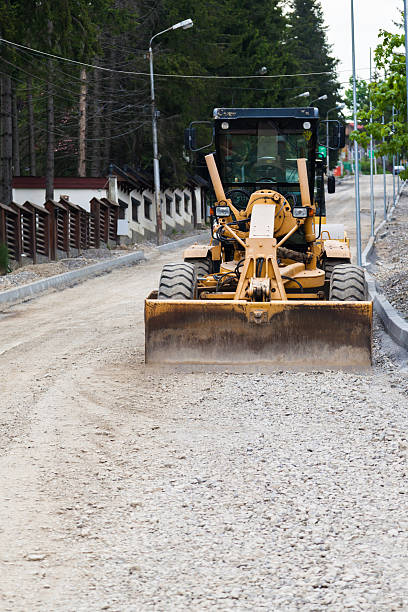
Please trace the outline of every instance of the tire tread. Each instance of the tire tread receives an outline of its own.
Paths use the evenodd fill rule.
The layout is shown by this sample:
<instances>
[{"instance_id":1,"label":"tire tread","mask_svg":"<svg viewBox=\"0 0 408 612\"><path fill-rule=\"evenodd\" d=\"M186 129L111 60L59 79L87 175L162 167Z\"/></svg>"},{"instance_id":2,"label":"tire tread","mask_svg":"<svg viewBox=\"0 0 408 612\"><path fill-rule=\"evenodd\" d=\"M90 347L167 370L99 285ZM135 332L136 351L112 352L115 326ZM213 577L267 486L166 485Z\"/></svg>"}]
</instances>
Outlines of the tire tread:
<instances>
[{"instance_id":1,"label":"tire tread","mask_svg":"<svg viewBox=\"0 0 408 612\"><path fill-rule=\"evenodd\" d=\"M158 299L171 300L183 300L194 299L196 290L196 271L195 266L187 262L182 263L167 264L163 267L160 279L158 293Z\"/></svg>"},{"instance_id":2,"label":"tire tread","mask_svg":"<svg viewBox=\"0 0 408 612\"><path fill-rule=\"evenodd\" d=\"M367 291L364 270L352 264L341 264L334 267L330 279L330 290L329 299L332 301L363 301L366 299Z\"/></svg>"},{"instance_id":3,"label":"tire tread","mask_svg":"<svg viewBox=\"0 0 408 612\"><path fill-rule=\"evenodd\" d=\"M194 265L196 272L197 276L206 276L210 274L211 272L211 263L210 259L206 258L198 258L194 259L192 258L184 261L186 262L184 263L189 263L193 265Z\"/></svg>"}]
</instances>

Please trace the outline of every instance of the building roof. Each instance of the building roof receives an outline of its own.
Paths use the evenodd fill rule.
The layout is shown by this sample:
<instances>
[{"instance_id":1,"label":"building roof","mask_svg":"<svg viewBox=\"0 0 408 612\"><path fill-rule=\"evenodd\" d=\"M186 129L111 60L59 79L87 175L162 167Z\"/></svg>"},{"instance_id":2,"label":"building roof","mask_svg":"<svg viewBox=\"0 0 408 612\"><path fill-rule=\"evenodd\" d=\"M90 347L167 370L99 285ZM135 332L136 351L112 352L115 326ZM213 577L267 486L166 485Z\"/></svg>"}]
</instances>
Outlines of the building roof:
<instances>
[{"instance_id":1,"label":"building roof","mask_svg":"<svg viewBox=\"0 0 408 612\"><path fill-rule=\"evenodd\" d=\"M207 188L210 186L209 185L208 181L199 175L197 174L193 174L195 175L189 175L187 181L187 182L190 186Z\"/></svg>"}]
</instances>

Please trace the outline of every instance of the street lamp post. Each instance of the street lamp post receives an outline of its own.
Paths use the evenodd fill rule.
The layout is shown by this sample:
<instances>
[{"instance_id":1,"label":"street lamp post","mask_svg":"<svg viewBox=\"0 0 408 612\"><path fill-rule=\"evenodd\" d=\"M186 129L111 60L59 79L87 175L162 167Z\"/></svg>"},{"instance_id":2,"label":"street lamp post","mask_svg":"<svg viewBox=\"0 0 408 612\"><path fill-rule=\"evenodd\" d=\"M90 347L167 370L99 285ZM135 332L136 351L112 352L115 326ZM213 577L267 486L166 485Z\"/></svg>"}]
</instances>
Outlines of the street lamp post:
<instances>
[{"instance_id":1,"label":"street lamp post","mask_svg":"<svg viewBox=\"0 0 408 612\"><path fill-rule=\"evenodd\" d=\"M150 39L149 48L150 79L151 91L152 128L153 144L153 160L154 182L156 221L157 244L160 245L163 239L162 222L161 202L160 183L160 172L158 146L157 125L158 111L156 110L154 84L153 57L152 43L155 38L167 32L181 28L187 29L193 26L193 22L191 19L187 19L176 24L156 34Z\"/></svg>"},{"instance_id":2,"label":"street lamp post","mask_svg":"<svg viewBox=\"0 0 408 612\"><path fill-rule=\"evenodd\" d=\"M360 197L359 174L358 144L356 139L354 142L355 188L355 207L356 229L357 263L360 267L362 262L361 255L361 231L360 208ZM351 0L351 18L352 40L352 57L353 79L353 104L354 126L354 130L358 131L357 110L356 72L355 57L355 43L354 20L354 1Z\"/></svg>"},{"instance_id":3,"label":"street lamp post","mask_svg":"<svg viewBox=\"0 0 408 612\"><path fill-rule=\"evenodd\" d=\"M326 152L327 168L327 172L329 176L330 169L329 165L330 161L329 146L329 113L334 111L337 110L342 110L345 106L344 102L332 108L327 111L326 116Z\"/></svg>"},{"instance_id":4,"label":"street lamp post","mask_svg":"<svg viewBox=\"0 0 408 612\"><path fill-rule=\"evenodd\" d=\"M371 237L375 236L374 235L375 225L374 192L374 177L373 173L374 157L373 136L370 133L370 213ZM370 91L370 98L369 102L370 114L370 124L374 123L372 114L373 108L371 93L371 88ZM370 86L372 82L372 53L370 47Z\"/></svg>"},{"instance_id":5,"label":"street lamp post","mask_svg":"<svg viewBox=\"0 0 408 612\"><path fill-rule=\"evenodd\" d=\"M407 0L404 0L404 19L405 41L405 50L406 72L406 86L407 106L407 122L408 120L408 25L407 4Z\"/></svg>"},{"instance_id":6,"label":"street lamp post","mask_svg":"<svg viewBox=\"0 0 408 612\"><path fill-rule=\"evenodd\" d=\"M393 187L393 206L395 203L396 198L395 181L395 170L396 160L395 155L394 153L392 157L392 161ZM395 108L396 107L392 106L392 131L394 135L395 125Z\"/></svg>"},{"instance_id":7,"label":"street lamp post","mask_svg":"<svg viewBox=\"0 0 408 612\"><path fill-rule=\"evenodd\" d=\"M382 158L383 166L383 187L384 209L384 220L386 219L387 215L387 188L386 167L386 158L384 154ZM383 126L385 123L385 119L383 114L382 118L382 122ZM385 141L385 136L383 136L383 144Z\"/></svg>"}]
</instances>

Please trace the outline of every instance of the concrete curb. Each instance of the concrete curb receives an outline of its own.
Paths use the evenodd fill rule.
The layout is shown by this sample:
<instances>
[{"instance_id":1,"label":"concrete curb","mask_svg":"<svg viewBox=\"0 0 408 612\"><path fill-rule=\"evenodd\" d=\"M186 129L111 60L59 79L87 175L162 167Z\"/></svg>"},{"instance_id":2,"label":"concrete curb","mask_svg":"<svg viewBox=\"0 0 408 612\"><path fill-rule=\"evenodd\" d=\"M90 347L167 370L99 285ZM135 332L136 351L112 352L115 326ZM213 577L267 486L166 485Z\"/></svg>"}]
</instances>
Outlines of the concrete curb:
<instances>
[{"instance_id":1,"label":"concrete curb","mask_svg":"<svg viewBox=\"0 0 408 612\"><path fill-rule=\"evenodd\" d=\"M0 305L21 300L21 299L28 298L53 288L61 288L75 284L90 277L99 275L119 267L130 265L145 259L143 251L137 251L130 254L105 261L99 262L95 264L61 274L53 276L25 285L8 290L0 293Z\"/></svg>"},{"instance_id":2,"label":"concrete curb","mask_svg":"<svg viewBox=\"0 0 408 612\"><path fill-rule=\"evenodd\" d=\"M366 279L369 293L373 302L374 308L381 319L387 332L399 346L408 349L408 323L404 320L383 295L377 291L375 279L365 270ZM362 266L366 268L369 264L368 260L374 248L377 235L391 218L399 201L403 190L407 183L406 180L401 186L400 191L395 202L388 212L387 217L377 228L373 236L371 236L362 254Z\"/></svg>"},{"instance_id":3,"label":"concrete curb","mask_svg":"<svg viewBox=\"0 0 408 612\"><path fill-rule=\"evenodd\" d=\"M376 282L372 276L366 271L365 272L368 289L370 296L373 301L375 311L377 312L381 319L387 332L397 344L407 350L408 350L408 325L407 321L403 319L381 293L377 292Z\"/></svg>"},{"instance_id":4,"label":"concrete curb","mask_svg":"<svg viewBox=\"0 0 408 612\"><path fill-rule=\"evenodd\" d=\"M404 181L400 187L400 191L393 205L390 209L387 214L387 218L382 221L379 226L375 229L374 236L371 236L362 254L362 266L366 268L369 264L368 260L374 248L377 235L380 231L391 218L397 205L398 205L402 192L408 181Z\"/></svg>"},{"instance_id":5,"label":"concrete curb","mask_svg":"<svg viewBox=\"0 0 408 612\"><path fill-rule=\"evenodd\" d=\"M201 238L205 240L205 233L201 234L198 234L172 242L162 245L157 247L160 252L166 252L170 251L175 250L183 246L188 246L194 243Z\"/></svg>"},{"instance_id":6,"label":"concrete curb","mask_svg":"<svg viewBox=\"0 0 408 612\"><path fill-rule=\"evenodd\" d=\"M371 236L365 248L362 253L361 257L362 263L362 267L366 268L369 264L368 259L371 254L374 247L375 241L375 237ZM386 222L384 220L381 225L382 225Z\"/></svg>"}]
</instances>

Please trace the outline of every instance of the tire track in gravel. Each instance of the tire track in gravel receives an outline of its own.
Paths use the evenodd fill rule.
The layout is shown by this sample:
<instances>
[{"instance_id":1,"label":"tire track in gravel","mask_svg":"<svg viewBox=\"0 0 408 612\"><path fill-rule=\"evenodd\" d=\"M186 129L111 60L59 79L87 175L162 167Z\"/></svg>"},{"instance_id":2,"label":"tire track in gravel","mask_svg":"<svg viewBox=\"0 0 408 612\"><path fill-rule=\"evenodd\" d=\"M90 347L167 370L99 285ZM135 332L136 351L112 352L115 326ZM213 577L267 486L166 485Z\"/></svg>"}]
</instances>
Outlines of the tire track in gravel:
<instances>
[{"instance_id":1,"label":"tire track in gravel","mask_svg":"<svg viewBox=\"0 0 408 612\"><path fill-rule=\"evenodd\" d=\"M10 436L0 461L3 477L0 509L1 609L42 611L151 610L387 610L408 608L407 485L407 374L393 362L392 345L385 351L379 331L375 343L376 366L368 375L337 372L291 372L253 373L144 367L143 358L143 297L157 282L162 263L175 257L171 255L136 268L123 270L15 308L19 316L1 321L4 343L22 342L21 346L1 355L3 441Z\"/></svg>"}]
</instances>

